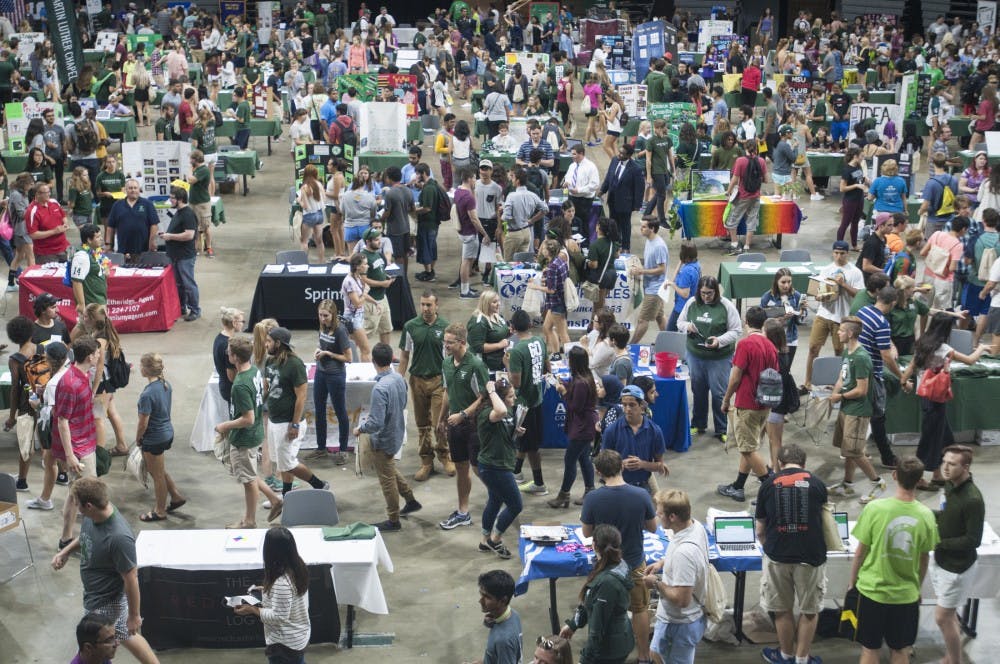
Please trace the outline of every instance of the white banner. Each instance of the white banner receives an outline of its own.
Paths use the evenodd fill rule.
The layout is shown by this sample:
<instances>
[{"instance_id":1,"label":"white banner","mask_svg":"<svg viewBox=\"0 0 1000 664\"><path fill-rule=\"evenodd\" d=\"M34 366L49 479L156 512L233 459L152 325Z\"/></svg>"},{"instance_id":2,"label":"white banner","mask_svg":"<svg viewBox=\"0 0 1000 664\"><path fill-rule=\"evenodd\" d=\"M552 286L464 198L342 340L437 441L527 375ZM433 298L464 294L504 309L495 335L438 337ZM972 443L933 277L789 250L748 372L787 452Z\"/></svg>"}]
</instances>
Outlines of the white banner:
<instances>
[{"instance_id":1,"label":"white banner","mask_svg":"<svg viewBox=\"0 0 1000 664\"><path fill-rule=\"evenodd\" d=\"M897 104L872 104L856 103L851 105L850 112L850 130L852 137L854 128L857 123L873 116L876 122L876 130L881 138L886 125L890 120L894 123L897 137L902 135L904 115L903 107Z\"/></svg>"},{"instance_id":2,"label":"white banner","mask_svg":"<svg viewBox=\"0 0 1000 664\"><path fill-rule=\"evenodd\" d=\"M508 321L513 313L521 308L527 288L528 279L539 276L537 271L528 269L496 269L496 275L501 304L501 313ZM605 302L605 307L614 314L617 320L627 328L630 328L633 314L632 300L625 272L618 272L618 285L608 293ZM586 329L593 317L593 304L580 292L580 306L568 316L568 327L575 329Z\"/></svg>"},{"instance_id":3,"label":"white banner","mask_svg":"<svg viewBox=\"0 0 1000 664\"><path fill-rule=\"evenodd\" d=\"M36 44L45 41L46 37L45 33L37 32L31 32L27 33L16 33L11 36L11 39L18 39L17 58L23 67L29 65L29 58L31 54L35 49Z\"/></svg>"},{"instance_id":4,"label":"white banner","mask_svg":"<svg viewBox=\"0 0 1000 664\"><path fill-rule=\"evenodd\" d=\"M136 178L140 183L142 196L147 197L168 196L170 192L170 184L173 180L186 177L191 174L190 157L191 147L190 143L175 141L171 142L161 141L140 141L122 143L122 169L127 178Z\"/></svg>"},{"instance_id":5,"label":"white banner","mask_svg":"<svg viewBox=\"0 0 1000 664\"><path fill-rule=\"evenodd\" d=\"M989 26L992 34L996 26L996 13L997 5L996 1L982 0L977 1L977 21L980 27Z\"/></svg>"},{"instance_id":6,"label":"white banner","mask_svg":"<svg viewBox=\"0 0 1000 664\"><path fill-rule=\"evenodd\" d=\"M726 20L700 20L698 27L698 45L697 50L704 53L707 47L712 41L712 37L718 35L729 35L733 34L733 22Z\"/></svg>"},{"instance_id":7,"label":"white banner","mask_svg":"<svg viewBox=\"0 0 1000 664\"><path fill-rule=\"evenodd\" d=\"M407 128L406 105L394 102L366 102L361 116L360 151L378 153L406 152L407 148L406 132Z\"/></svg>"},{"instance_id":8,"label":"white banner","mask_svg":"<svg viewBox=\"0 0 1000 664\"><path fill-rule=\"evenodd\" d=\"M261 45L270 43L272 25L272 2L269 1L257 2L257 22L258 40Z\"/></svg>"},{"instance_id":9,"label":"white banner","mask_svg":"<svg viewBox=\"0 0 1000 664\"><path fill-rule=\"evenodd\" d=\"M114 52L116 47L119 33L114 31L101 31L97 33L94 45L94 49L106 52Z\"/></svg>"}]
</instances>

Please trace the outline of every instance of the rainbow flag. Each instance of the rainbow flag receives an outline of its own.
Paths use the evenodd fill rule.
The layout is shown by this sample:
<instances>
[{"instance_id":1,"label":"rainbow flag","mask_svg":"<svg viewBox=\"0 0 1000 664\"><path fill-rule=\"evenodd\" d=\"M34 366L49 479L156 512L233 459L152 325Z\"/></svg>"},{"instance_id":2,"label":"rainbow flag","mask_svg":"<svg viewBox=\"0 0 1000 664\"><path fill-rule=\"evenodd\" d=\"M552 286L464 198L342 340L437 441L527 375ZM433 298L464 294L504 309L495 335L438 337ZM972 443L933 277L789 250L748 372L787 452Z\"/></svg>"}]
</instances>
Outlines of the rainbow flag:
<instances>
[{"instance_id":1,"label":"rainbow flag","mask_svg":"<svg viewBox=\"0 0 1000 664\"><path fill-rule=\"evenodd\" d=\"M707 237L721 237L728 234L723 224L723 214L727 201L711 201L683 201L676 209L683 226L684 236L688 238ZM765 196L761 202L757 234L771 235L780 234L794 234L798 232L802 219L802 211L794 201L773 201ZM741 222L739 229L741 236L745 231L745 223Z\"/></svg>"}]
</instances>

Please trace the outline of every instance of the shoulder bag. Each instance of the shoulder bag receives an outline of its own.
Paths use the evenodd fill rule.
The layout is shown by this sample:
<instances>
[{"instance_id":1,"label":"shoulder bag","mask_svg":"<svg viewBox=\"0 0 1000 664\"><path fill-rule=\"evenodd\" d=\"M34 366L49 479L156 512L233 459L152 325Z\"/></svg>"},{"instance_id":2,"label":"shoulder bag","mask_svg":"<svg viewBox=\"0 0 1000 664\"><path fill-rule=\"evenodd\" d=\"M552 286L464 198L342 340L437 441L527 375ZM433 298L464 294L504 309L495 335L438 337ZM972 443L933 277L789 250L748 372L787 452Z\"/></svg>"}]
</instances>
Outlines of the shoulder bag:
<instances>
[{"instance_id":1,"label":"shoulder bag","mask_svg":"<svg viewBox=\"0 0 1000 664\"><path fill-rule=\"evenodd\" d=\"M599 296L600 287L609 266L612 253L613 245L609 247L608 255L602 270L596 281L588 279L583 282L580 287L584 299L595 302Z\"/></svg>"},{"instance_id":2,"label":"shoulder bag","mask_svg":"<svg viewBox=\"0 0 1000 664\"><path fill-rule=\"evenodd\" d=\"M942 366L936 369L926 368L920 378L916 392L918 396L937 403L946 403L953 399L952 385L949 360Z\"/></svg>"}]
</instances>

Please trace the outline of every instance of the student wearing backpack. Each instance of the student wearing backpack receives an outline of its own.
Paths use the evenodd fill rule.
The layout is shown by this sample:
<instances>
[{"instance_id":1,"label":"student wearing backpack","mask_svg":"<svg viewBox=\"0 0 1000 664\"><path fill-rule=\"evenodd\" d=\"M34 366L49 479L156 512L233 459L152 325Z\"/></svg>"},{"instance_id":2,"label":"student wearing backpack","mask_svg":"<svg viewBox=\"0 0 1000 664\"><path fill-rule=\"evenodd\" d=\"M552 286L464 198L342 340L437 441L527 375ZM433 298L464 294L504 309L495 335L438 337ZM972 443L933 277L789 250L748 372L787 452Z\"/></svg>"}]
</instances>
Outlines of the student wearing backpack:
<instances>
[{"instance_id":1,"label":"student wearing backpack","mask_svg":"<svg viewBox=\"0 0 1000 664\"><path fill-rule=\"evenodd\" d=\"M760 194L762 185L770 181L764 159L757 155L757 141L748 139L745 144L746 156L737 159L732 172L732 176L726 192L727 199L737 190L736 199L732 201L731 213L723 222L730 235L730 246L729 255L736 255L746 252L751 245L752 237L758 226L760 207ZM746 232L743 246L738 245L738 227L745 217Z\"/></svg>"},{"instance_id":2,"label":"student wearing backpack","mask_svg":"<svg viewBox=\"0 0 1000 664\"><path fill-rule=\"evenodd\" d=\"M983 211L982 216L984 230L975 241L974 246L966 247L964 260L970 267L962 293L961 308L968 311L968 316L976 318L976 324L973 335L973 346L977 347L986 327L990 304L982 293L990 275L990 269L1000 253L1000 234L997 229L1000 225L1000 212L991 208Z\"/></svg>"},{"instance_id":3,"label":"student wearing backpack","mask_svg":"<svg viewBox=\"0 0 1000 664\"><path fill-rule=\"evenodd\" d=\"M128 454L128 447L125 441L123 422L115 406L114 399L115 391L122 386L112 384L107 369L113 358L124 358L118 334L110 318L104 305L93 303L86 306L84 314L79 320L71 335L74 342L87 335L93 338L98 346L98 354L92 381L94 394L94 421L97 443L104 447L105 435L104 416L111 424L116 443L111 451L111 456L124 456Z\"/></svg>"},{"instance_id":4,"label":"student wearing backpack","mask_svg":"<svg viewBox=\"0 0 1000 664\"><path fill-rule=\"evenodd\" d=\"M787 444L778 451L778 466L775 473L763 481L759 491L755 514L757 536L763 549L763 573L761 581L761 605L766 610L773 613L778 635L779 647L765 647L762 652L763 659L774 664L784 664L794 661L813 661L809 654L826 588L826 573L827 549L823 531L823 512L828 492L822 481L805 468L807 455L804 449L795 444ZM793 612L797 606L800 612L797 623Z\"/></svg>"},{"instance_id":5,"label":"student wearing backpack","mask_svg":"<svg viewBox=\"0 0 1000 664\"><path fill-rule=\"evenodd\" d=\"M950 222L950 231L941 230L934 232L927 241L920 253L926 259L924 265L924 281L933 285L932 307L944 310L952 309L953 302L954 275L959 263L963 258L963 247L962 238L969 228L969 220L965 217L954 217Z\"/></svg>"},{"instance_id":6,"label":"student wearing backpack","mask_svg":"<svg viewBox=\"0 0 1000 664\"><path fill-rule=\"evenodd\" d=\"M71 101L69 105L69 112L75 122L65 127L65 151L69 155L71 168L82 167L87 168L93 192L96 196L96 181L100 166L97 156L98 138L96 123L84 117L82 109L77 101Z\"/></svg>"},{"instance_id":7,"label":"student wearing backpack","mask_svg":"<svg viewBox=\"0 0 1000 664\"><path fill-rule=\"evenodd\" d=\"M771 373L764 373L769 369L777 378L780 392L781 381L776 348L763 333L763 325L767 316L762 307L754 306L747 309L746 320L747 336L737 342L726 392L722 401L722 411L727 414L732 411L732 432L740 455L737 478L733 483L718 485L717 492L740 502L745 501L744 486L751 471L763 482L767 479L769 472L766 463L758 452L771 404L761 402L762 392L758 389Z\"/></svg>"},{"instance_id":8,"label":"student wearing backpack","mask_svg":"<svg viewBox=\"0 0 1000 664\"><path fill-rule=\"evenodd\" d=\"M926 223L924 227L925 238L929 238L935 233L943 230L946 223L955 213L955 207L954 202L958 192L958 179L948 173L947 168L947 155L937 151L932 158L932 165L934 173L930 176L925 184L922 192L923 200L919 210L920 216L927 215Z\"/></svg>"},{"instance_id":9,"label":"student wearing backpack","mask_svg":"<svg viewBox=\"0 0 1000 664\"><path fill-rule=\"evenodd\" d=\"M16 484L17 491L28 491L27 477L33 448L35 421L35 413L29 401L29 394L33 402L37 397L26 370L26 365L36 351L36 344L32 341L33 327L31 320L23 316L16 316L9 320L6 326L7 335L10 341L18 346L18 350L8 356L8 368L10 372L10 405L9 414L4 424L4 431L7 432L16 427L17 442L19 451Z\"/></svg>"}]
</instances>

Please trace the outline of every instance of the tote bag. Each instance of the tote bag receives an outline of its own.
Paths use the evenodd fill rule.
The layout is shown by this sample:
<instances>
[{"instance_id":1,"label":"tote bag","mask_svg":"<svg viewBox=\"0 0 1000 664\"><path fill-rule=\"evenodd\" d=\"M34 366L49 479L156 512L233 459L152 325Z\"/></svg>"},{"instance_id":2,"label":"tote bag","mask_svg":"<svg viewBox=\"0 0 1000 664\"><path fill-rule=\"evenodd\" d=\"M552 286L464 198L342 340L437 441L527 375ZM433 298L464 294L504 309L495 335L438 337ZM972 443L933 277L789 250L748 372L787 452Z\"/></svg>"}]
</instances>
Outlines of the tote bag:
<instances>
[{"instance_id":1,"label":"tote bag","mask_svg":"<svg viewBox=\"0 0 1000 664\"><path fill-rule=\"evenodd\" d=\"M925 266L934 274L943 276L947 274L951 260L951 256L949 251L942 248L936 244L932 244L925 259Z\"/></svg>"},{"instance_id":2,"label":"tote bag","mask_svg":"<svg viewBox=\"0 0 1000 664\"><path fill-rule=\"evenodd\" d=\"M942 367L935 369L925 369L918 384L916 392L918 396L937 403L946 403L953 399L952 384L950 370L950 362L946 362Z\"/></svg>"},{"instance_id":3,"label":"tote bag","mask_svg":"<svg viewBox=\"0 0 1000 664\"><path fill-rule=\"evenodd\" d=\"M577 309L580 305L580 301L577 287L571 278L567 277L564 283L564 297L567 311L567 315Z\"/></svg>"}]
</instances>

